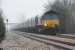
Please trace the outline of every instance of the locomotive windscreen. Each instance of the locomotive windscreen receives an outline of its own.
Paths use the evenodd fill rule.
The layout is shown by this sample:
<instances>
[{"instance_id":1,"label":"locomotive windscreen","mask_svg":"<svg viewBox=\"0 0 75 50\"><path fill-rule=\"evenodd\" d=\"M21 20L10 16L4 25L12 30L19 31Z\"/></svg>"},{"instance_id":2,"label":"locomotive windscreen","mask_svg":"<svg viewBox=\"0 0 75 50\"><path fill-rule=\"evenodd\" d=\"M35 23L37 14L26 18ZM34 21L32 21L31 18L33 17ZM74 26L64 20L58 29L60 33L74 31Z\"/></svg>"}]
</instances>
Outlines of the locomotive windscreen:
<instances>
[{"instance_id":1,"label":"locomotive windscreen","mask_svg":"<svg viewBox=\"0 0 75 50\"><path fill-rule=\"evenodd\" d=\"M44 15L42 19L58 19L58 16L54 15L45 15L45 17Z\"/></svg>"}]
</instances>

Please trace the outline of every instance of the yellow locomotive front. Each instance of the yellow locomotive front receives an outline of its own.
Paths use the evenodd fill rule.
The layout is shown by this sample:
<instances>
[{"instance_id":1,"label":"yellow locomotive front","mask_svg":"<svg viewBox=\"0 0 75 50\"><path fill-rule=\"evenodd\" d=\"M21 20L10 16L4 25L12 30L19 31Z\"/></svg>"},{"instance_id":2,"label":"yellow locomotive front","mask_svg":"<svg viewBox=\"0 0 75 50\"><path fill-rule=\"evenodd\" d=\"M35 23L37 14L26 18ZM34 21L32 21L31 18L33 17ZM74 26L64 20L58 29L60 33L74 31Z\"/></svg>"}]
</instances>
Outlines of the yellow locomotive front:
<instances>
[{"instance_id":1,"label":"yellow locomotive front","mask_svg":"<svg viewBox=\"0 0 75 50\"><path fill-rule=\"evenodd\" d=\"M60 21L58 17L60 17L54 12L49 12L43 15L45 16L42 16L42 27L43 25L42 31L47 33L51 33L49 34L53 33L57 33L59 30L59 28L58 28L60 24Z\"/></svg>"},{"instance_id":2,"label":"yellow locomotive front","mask_svg":"<svg viewBox=\"0 0 75 50\"><path fill-rule=\"evenodd\" d=\"M59 20L57 19L52 19L48 20L42 20L42 25L46 28L55 28L57 24L58 27L59 25Z\"/></svg>"}]
</instances>

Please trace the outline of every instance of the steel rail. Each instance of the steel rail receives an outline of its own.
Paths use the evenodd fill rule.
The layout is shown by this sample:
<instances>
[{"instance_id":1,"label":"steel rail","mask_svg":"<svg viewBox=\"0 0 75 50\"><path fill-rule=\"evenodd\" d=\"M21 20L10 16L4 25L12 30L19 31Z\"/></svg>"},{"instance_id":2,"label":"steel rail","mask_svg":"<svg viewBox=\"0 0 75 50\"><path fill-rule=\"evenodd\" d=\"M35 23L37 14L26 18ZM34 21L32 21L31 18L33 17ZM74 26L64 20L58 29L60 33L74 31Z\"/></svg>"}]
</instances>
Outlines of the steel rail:
<instances>
[{"instance_id":1,"label":"steel rail","mask_svg":"<svg viewBox=\"0 0 75 50\"><path fill-rule=\"evenodd\" d=\"M72 35L68 34L70 35L66 34L58 34L57 36L64 38L66 38L75 39L75 35Z\"/></svg>"},{"instance_id":2,"label":"steel rail","mask_svg":"<svg viewBox=\"0 0 75 50\"><path fill-rule=\"evenodd\" d=\"M25 33L21 32L20 34L18 33L16 34L18 34L24 37L25 37L35 40L48 44L59 47L70 50L75 50L75 46L67 45L65 42L65 45L63 41L63 43L57 41L60 41L58 40L54 40L56 41L46 39L39 37L40 35L38 37L36 33L36 37L35 35L28 35L32 33ZM53 37L52 35L51 37ZM43 35L41 35L41 36L42 36ZM45 38L46 38L46 37L45 36ZM54 36L54 38L55 38L55 37ZM57 38L56 37L56 39L57 39ZM59 39L59 38L58 37L58 39ZM62 39L61 38L61 40L62 40Z\"/></svg>"},{"instance_id":3,"label":"steel rail","mask_svg":"<svg viewBox=\"0 0 75 50\"><path fill-rule=\"evenodd\" d=\"M33 36L38 37L49 40L55 41L67 44L74 46L75 46L75 39L64 38L60 37L54 36L49 35L49 36L38 34L26 33L27 34ZM23 34L25 34L24 32Z\"/></svg>"}]
</instances>

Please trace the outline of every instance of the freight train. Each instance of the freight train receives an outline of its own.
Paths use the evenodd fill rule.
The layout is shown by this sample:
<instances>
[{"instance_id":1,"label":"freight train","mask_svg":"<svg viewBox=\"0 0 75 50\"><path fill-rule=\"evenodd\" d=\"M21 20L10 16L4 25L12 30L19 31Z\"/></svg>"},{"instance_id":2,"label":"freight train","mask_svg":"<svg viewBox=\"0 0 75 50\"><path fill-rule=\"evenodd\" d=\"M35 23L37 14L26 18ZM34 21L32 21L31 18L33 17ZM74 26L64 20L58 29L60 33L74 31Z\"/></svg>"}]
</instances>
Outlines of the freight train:
<instances>
[{"instance_id":1,"label":"freight train","mask_svg":"<svg viewBox=\"0 0 75 50\"><path fill-rule=\"evenodd\" d=\"M28 20L24 23L20 24L23 26L18 26L18 30L24 31L27 32L40 33L47 34L56 35L56 33L59 33L61 29L60 30L61 26L59 16L61 15L58 15L58 13L54 11L50 10L52 11L49 11L45 13L40 17L36 16L35 18L32 18Z\"/></svg>"},{"instance_id":2,"label":"freight train","mask_svg":"<svg viewBox=\"0 0 75 50\"><path fill-rule=\"evenodd\" d=\"M37 15L35 18L30 19L25 23L27 24L25 30L26 32L28 29L28 32L32 32L41 33L48 34L55 35L55 34L60 32L60 21L59 16L57 12L50 10L52 11L49 11L43 14L41 18L40 19Z\"/></svg>"}]
</instances>

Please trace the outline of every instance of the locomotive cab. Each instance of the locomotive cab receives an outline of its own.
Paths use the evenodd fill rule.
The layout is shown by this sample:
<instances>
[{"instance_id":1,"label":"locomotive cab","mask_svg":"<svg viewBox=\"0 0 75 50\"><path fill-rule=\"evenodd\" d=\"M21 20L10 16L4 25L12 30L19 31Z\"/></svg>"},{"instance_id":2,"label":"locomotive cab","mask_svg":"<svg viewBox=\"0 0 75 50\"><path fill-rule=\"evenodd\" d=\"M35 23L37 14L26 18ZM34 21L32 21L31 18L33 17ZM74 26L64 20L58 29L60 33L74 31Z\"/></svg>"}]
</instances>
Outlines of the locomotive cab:
<instances>
[{"instance_id":1,"label":"locomotive cab","mask_svg":"<svg viewBox=\"0 0 75 50\"><path fill-rule=\"evenodd\" d=\"M59 23L59 19L57 13L53 11L48 11L50 12L46 12L42 17L42 21L43 31L44 32L52 34L50 33L54 34L52 33L57 33L58 32L58 28L60 24Z\"/></svg>"}]
</instances>

